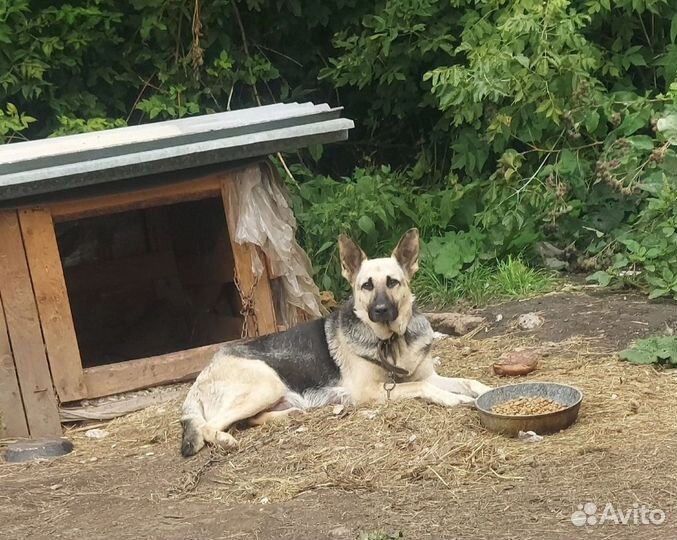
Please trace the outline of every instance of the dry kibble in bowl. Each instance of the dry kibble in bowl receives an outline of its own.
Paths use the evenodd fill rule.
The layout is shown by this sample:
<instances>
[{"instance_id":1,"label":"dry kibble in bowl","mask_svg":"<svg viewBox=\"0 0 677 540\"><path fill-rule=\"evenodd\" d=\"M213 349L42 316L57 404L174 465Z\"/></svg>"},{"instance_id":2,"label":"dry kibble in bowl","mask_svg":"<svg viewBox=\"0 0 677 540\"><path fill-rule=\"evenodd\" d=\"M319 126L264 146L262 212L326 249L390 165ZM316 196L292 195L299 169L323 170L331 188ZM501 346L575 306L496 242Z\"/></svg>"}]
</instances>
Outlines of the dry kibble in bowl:
<instances>
[{"instance_id":1,"label":"dry kibble in bowl","mask_svg":"<svg viewBox=\"0 0 677 540\"><path fill-rule=\"evenodd\" d=\"M498 414L516 416L523 416L544 414L551 413L566 409L566 406L549 399L541 397L520 397L497 405L492 408L492 412Z\"/></svg>"}]
</instances>

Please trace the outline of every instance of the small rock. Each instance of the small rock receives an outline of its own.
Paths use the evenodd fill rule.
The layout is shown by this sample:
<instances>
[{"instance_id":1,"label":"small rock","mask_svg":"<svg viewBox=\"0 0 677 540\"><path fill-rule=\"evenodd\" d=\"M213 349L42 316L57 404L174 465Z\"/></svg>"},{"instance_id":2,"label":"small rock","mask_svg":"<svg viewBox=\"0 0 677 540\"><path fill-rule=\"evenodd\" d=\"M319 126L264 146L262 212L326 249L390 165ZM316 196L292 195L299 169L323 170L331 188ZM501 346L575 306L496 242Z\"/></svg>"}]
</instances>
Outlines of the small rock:
<instances>
[{"instance_id":1,"label":"small rock","mask_svg":"<svg viewBox=\"0 0 677 540\"><path fill-rule=\"evenodd\" d=\"M524 330L532 330L539 327L544 323L544 319L536 313L532 313L534 312L520 315L517 320L517 325L519 329Z\"/></svg>"},{"instance_id":2,"label":"small rock","mask_svg":"<svg viewBox=\"0 0 677 540\"><path fill-rule=\"evenodd\" d=\"M341 404L336 404L338 405L334 405L332 409L332 414L335 415L340 415L344 412L345 408L345 406Z\"/></svg>"},{"instance_id":3,"label":"small rock","mask_svg":"<svg viewBox=\"0 0 677 540\"><path fill-rule=\"evenodd\" d=\"M378 414L377 411L369 409L364 409L359 411L359 415L363 416L369 420L373 420Z\"/></svg>"},{"instance_id":4,"label":"small rock","mask_svg":"<svg viewBox=\"0 0 677 540\"><path fill-rule=\"evenodd\" d=\"M518 439L527 442L539 442L543 440L543 436L541 436L532 431L523 432L525 431L519 431L518 435Z\"/></svg>"},{"instance_id":5,"label":"small rock","mask_svg":"<svg viewBox=\"0 0 677 540\"><path fill-rule=\"evenodd\" d=\"M99 459L96 457L92 457L87 460L89 462L95 462Z\"/></svg>"},{"instance_id":6,"label":"small rock","mask_svg":"<svg viewBox=\"0 0 677 540\"><path fill-rule=\"evenodd\" d=\"M88 438L93 439L98 439L96 440L102 439L108 436L109 432L105 430L101 429L90 429L85 432L85 436Z\"/></svg>"},{"instance_id":7,"label":"small rock","mask_svg":"<svg viewBox=\"0 0 677 540\"><path fill-rule=\"evenodd\" d=\"M501 322L503 319L504 318L502 314L501 315L500 313L495 316L495 322Z\"/></svg>"},{"instance_id":8,"label":"small rock","mask_svg":"<svg viewBox=\"0 0 677 540\"><path fill-rule=\"evenodd\" d=\"M346 539L351 539L353 538L351 529L347 527L341 526L328 531L328 538L341 540Z\"/></svg>"},{"instance_id":9,"label":"small rock","mask_svg":"<svg viewBox=\"0 0 677 540\"><path fill-rule=\"evenodd\" d=\"M411 434L408 440L408 441L410 444L415 442L417 438L416 434Z\"/></svg>"},{"instance_id":10,"label":"small rock","mask_svg":"<svg viewBox=\"0 0 677 540\"><path fill-rule=\"evenodd\" d=\"M447 338L449 337L449 335L441 332L434 331L433 334L433 340L435 341Z\"/></svg>"},{"instance_id":11,"label":"small rock","mask_svg":"<svg viewBox=\"0 0 677 540\"><path fill-rule=\"evenodd\" d=\"M472 315L457 313L426 313L425 316L429 321L434 331L445 334L458 336L466 334L480 325L484 322L484 318Z\"/></svg>"},{"instance_id":12,"label":"small rock","mask_svg":"<svg viewBox=\"0 0 677 540\"><path fill-rule=\"evenodd\" d=\"M153 456L154 454L154 452L149 452L145 453L145 456Z\"/></svg>"},{"instance_id":13,"label":"small rock","mask_svg":"<svg viewBox=\"0 0 677 540\"><path fill-rule=\"evenodd\" d=\"M545 266L550 269L558 271L563 270L568 270L569 264L565 261L563 261L554 257L548 257L543 260Z\"/></svg>"},{"instance_id":14,"label":"small rock","mask_svg":"<svg viewBox=\"0 0 677 540\"><path fill-rule=\"evenodd\" d=\"M546 241L543 241L536 244L536 248L539 253L543 258L550 257L561 257L565 255L565 252L561 249Z\"/></svg>"},{"instance_id":15,"label":"small rock","mask_svg":"<svg viewBox=\"0 0 677 540\"><path fill-rule=\"evenodd\" d=\"M632 414L636 414L638 413L640 408L640 404L637 400L633 399L631 399L629 403L629 407Z\"/></svg>"},{"instance_id":16,"label":"small rock","mask_svg":"<svg viewBox=\"0 0 677 540\"><path fill-rule=\"evenodd\" d=\"M299 426L295 431L295 432L300 433L307 431L307 427L303 426Z\"/></svg>"},{"instance_id":17,"label":"small rock","mask_svg":"<svg viewBox=\"0 0 677 540\"><path fill-rule=\"evenodd\" d=\"M54 484L50 486L50 490L56 490L60 489L63 485L61 484Z\"/></svg>"},{"instance_id":18,"label":"small rock","mask_svg":"<svg viewBox=\"0 0 677 540\"><path fill-rule=\"evenodd\" d=\"M493 366L493 370L496 375L503 376L523 376L535 370L537 367L540 355L534 351L530 351L519 349L503 353L498 360Z\"/></svg>"},{"instance_id":19,"label":"small rock","mask_svg":"<svg viewBox=\"0 0 677 540\"><path fill-rule=\"evenodd\" d=\"M270 502L270 498L268 497L262 497L259 502L261 504L269 504Z\"/></svg>"}]
</instances>

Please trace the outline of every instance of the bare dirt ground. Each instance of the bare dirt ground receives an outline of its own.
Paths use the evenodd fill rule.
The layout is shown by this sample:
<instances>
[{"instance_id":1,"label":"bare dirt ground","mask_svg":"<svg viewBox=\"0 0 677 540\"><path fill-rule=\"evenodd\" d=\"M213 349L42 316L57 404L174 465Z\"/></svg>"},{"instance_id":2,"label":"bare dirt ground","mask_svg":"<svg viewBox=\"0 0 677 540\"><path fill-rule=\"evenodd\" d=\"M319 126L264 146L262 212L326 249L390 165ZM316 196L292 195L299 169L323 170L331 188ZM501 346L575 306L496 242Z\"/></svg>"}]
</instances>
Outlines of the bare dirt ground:
<instances>
[{"instance_id":1,"label":"bare dirt ground","mask_svg":"<svg viewBox=\"0 0 677 540\"><path fill-rule=\"evenodd\" d=\"M0 539L206 539L235 538L280 539L350 539L371 531L401 532L405 539L665 539L677 537L677 372L621 363L613 353L639 335L674 329L677 313L675 304L649 303L635 296L565 293L483 309L489 324L472 339L444 339L435 346L442 374L478 378L491 385L510 383L491 374L490 366L501 352L524 346L542 353L540 367L528 379L571 383L582 389L585 397L578 422L565 431L532 444L487 433L479 424L476 412L469 409L446 410L416 402L392 404L373 409L312 412L288 424L235 432L241 447L230 455L206 451L187 461L178 455L177 402L158 406L100 426L110 433L102 440L87 439L83 426L67 432L77 449L70 455L50 462L14 465L0 464ZM586 502L594 502L600 513L607 502L619 510L661 509L666 515L663 525L621 524L573 526L570 515ZM541 313L545 323L531 332L514 329L515 317L530 310Z\"/></svg>"}]
</instances>

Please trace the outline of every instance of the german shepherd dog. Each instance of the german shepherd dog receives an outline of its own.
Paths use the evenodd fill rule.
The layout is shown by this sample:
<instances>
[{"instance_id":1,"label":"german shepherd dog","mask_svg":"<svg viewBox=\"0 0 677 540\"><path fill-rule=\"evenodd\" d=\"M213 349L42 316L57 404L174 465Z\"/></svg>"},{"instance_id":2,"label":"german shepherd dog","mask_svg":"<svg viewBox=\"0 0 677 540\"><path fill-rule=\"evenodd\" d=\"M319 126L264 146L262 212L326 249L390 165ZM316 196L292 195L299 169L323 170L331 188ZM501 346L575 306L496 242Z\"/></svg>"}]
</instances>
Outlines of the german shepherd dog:
<instances>
[{"instance_id":1,"label":"german shepherd dog","mask_svg":"<svg viewBox=\"0 0 677 540\"><path fill-rule=\"evenodd\" d=\"M410 283L418 268L419 234L415 228L405 233L390 257L369 259L356 243L346 235L339 236L339 248L342 273L352 287L353 297L327 317L299 325L287 331L225 345L199 375L189 391L182 409L183 438L181 451L184 456L194 455L207 443L229 448L237 445L236 439L227 431L232 425L245 421L252 426L277 420L297 411L333 404L358 405L396 400L419 398L447 407L474 403L475 398L490 388L475 380L442 377L436 373L430 353L433 340L433 332L429 323L416 309Z\"/></svg>"}]
</instances>

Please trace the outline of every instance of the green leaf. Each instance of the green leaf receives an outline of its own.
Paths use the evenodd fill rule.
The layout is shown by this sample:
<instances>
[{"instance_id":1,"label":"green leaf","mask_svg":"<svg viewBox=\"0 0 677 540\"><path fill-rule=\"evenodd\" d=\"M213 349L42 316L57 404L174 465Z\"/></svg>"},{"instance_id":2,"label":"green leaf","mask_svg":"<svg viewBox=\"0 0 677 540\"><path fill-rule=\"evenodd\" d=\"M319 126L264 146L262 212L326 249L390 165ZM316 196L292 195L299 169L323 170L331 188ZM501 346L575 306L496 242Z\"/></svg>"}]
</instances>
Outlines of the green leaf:
<instances>
[{"instance_id":1,"label":"green leaf","mask_svg":"<svg viewBox=\"0 0 677 540\"><path fill-rule=\"evenodd\" d=\"M459 275L462 267L462 262L458 256L453 252L448 250L442 253L435 259L434 268L435 272L443 276L448 279L453 279Z\"/></svg>"},{"instance_id":2,"label":"green leaf","mask_svg":"<svg viewBox=\"0 0 677 540\"><path fill-rule=\"evenodd\" d=\"M591 275L586 278L586 281L596 281L600 285L604 287L608 286L611 281L613 277L612 275L604 271L597 271Z\"/></svg>"},{"instance_id":3,"label":"green leaf","mask_svg":"<svg viewBox=\"0 0 677 540\"><path fill-rule=\"evenodd\" d=\"M670 42L674 44L677 38L677 15L674 15L672 19L670 30Z\"/></svg>"},{"instance_id":4,"label":"green leaf","mask_svg":"<svg viewBox=\"0 0 677 540\"><path fill-rule=\"evenodd\" d=\"M656 126L657 131L661 133L674 144L677 144L677 114L670 114L658 120Z\"/></svg>"},{"instance_id":5,"label":"green leaf","mask_svg":"<svg viewBox=\"0 0 677 540\"><path fill-rule=\"evenodd\" d=\"M626 139L631 143L632 147L638 150L645 151L649 151L654 149L654 143L652 138L646 135L636 135Z\"/></svg>"},{"instance_id":6,"label":"green leaf","mask_svg":"<svg viewBox=\"0 0 677 540\"><path fill-rule=\"evenodd\" d=\"M321 158L323 154L323 145L321 144L315 144L308 146L308 150L312 158L315 162L318 162Z\"/></svg>"},{"instance_id":7,"label":"green leaf","mask_svg":"<svg viewBox=\"0 0 677 540\"><path fill-rule=\"evenodd\" d=\"M529 68L529 64L530 64L529 60L526 56L522 54L519 54L514 57L517 62L521 65L526 68Z\"/></svg>"},{"instance_id":8,"label":"green leaf","mask_svg":"<svg viewBox=\"0 0 677 540\"><path fill-rule=\"evenodd\" d=\"M649 296L648 294L648 299L651 300L668 295L671 292L667 289L662 289L658 288L650 291Z\"/></svg>"},{"instance_id":9,"label":"green leaf","mask_svg":"<svg viewBox=\"0 0 677 540\"><path fill-rule=\"evenodd\" d=\"M589 133L593 133L597 128L599 124L600 116L596 111L591 111L586 117L584 122L586 129Z\"/></svg>"},{"instance_id":10,"label":"green leaf","mask_svg":"<svg viewBox=\"0 0 677 540\"><path fill-rule=\"evenodd\" d=\"M636 364L666 364L677 365L677 336L652 336L637 341L629 348L624 350L619 353L620 358Z\"/></svg>"},{"instance_id":11,"label":"green leaf","mask_svg":"<svg viewBox=\"0 0 677 540\"><path fill-rule=\"evenodd\" d=\"M559 171L564 174L568 174L572 173L578 169L578 163L576 155L572 151L568 149L564 149L560 154L558 165Z\"/></svg>"},{"instance_id":12,"label":"green leaf","mask_svg":"<svg viewBox=\"0 0 677 540\"><path fill-rule=\"evenodd\" d=\"M618 129L626 136L630 135L634 133L646 125L645 121L640 113L635 113L626 115Z\"/></svg>"},{"instance_id":13,"label":"green leaf","mask_svg":"<svg viewBox=\"0 0 677 540\"><path fill-rule=\"evenodd\" d=\"M327 241L317 250L316 255L318 255L322 253L334 245L334 242L332 241Z\"/></svg>"},{"instance_id":14,"label":"green leaf","mask_svg":"<svg viewBox=\"0 0 677 540\"><path fill-rule=\"evenodd\" d=\"M626 360L632 363L642 365L655 363L657 359L656 355L650 352L642 350L631 349L627 349L620 352L619 355L621 359Z\"/></svg>"},{"instance_id":15,"label":"green leaf","mask_svg":"<svg viewBox=\"0 0 677 540\"><path fill-rule=\"evenodd\" d=\"M375 225L373 221L370 217L364 215L358 219L358 227L368 235L371 235L375 233Z\"/></svg>"}]
</instances>

